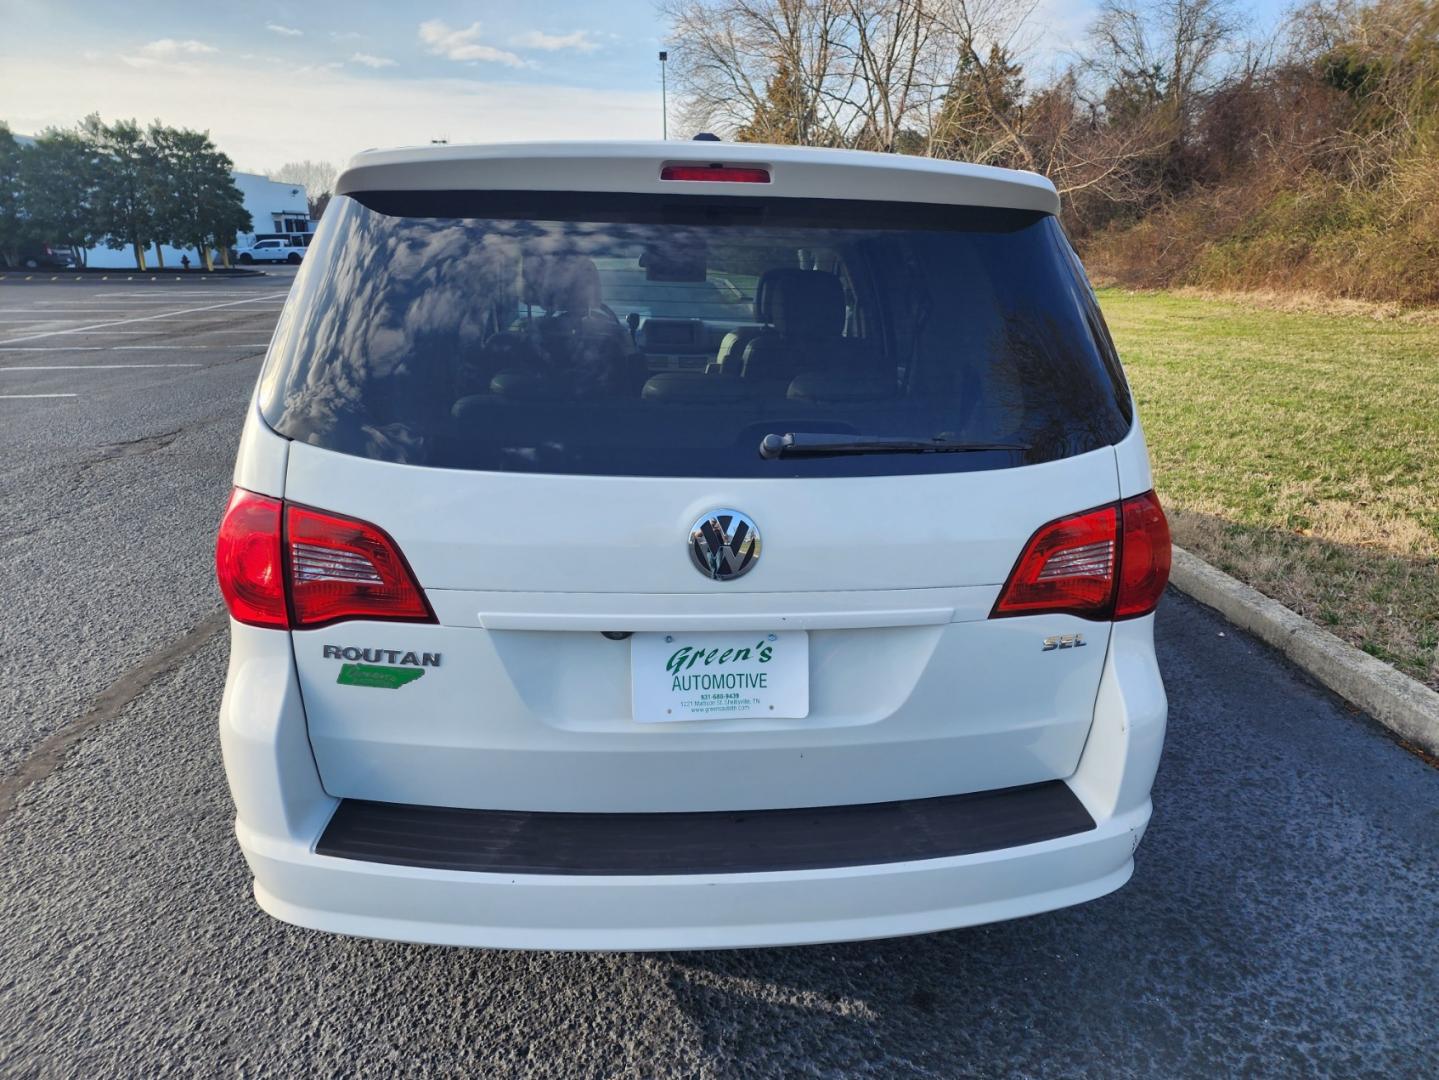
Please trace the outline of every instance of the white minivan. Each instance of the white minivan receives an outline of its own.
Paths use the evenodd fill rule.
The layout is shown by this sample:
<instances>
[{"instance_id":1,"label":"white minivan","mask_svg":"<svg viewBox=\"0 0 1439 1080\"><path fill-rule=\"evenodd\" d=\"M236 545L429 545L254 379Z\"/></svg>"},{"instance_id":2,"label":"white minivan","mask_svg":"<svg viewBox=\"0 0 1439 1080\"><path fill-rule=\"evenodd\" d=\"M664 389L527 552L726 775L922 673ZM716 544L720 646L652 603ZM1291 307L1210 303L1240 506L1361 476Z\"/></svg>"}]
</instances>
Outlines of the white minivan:
<instances>
[{"instance_id":1,"label":"white minivan","mask_svg":"<svg viewBox=\"0 0 1439 1080\"><path fill-rule=\"evenodd\" d=\"M232 618L232 651L219 725L240 840L265 911L306 928L418 942L545 949L678 949L792 944L920 933L1024 916L1097 898L1125 883L1146 824L1167 714L1153 647L1153 613L1169 575L1170 543L1130 392L1092 292L1058 222L1055 188L1035 174L901 156L739 144L669 142L447 146L363 153L349 164L285 304L247 418L217 548L218 578Z\"/></svg>"}]
</instances>

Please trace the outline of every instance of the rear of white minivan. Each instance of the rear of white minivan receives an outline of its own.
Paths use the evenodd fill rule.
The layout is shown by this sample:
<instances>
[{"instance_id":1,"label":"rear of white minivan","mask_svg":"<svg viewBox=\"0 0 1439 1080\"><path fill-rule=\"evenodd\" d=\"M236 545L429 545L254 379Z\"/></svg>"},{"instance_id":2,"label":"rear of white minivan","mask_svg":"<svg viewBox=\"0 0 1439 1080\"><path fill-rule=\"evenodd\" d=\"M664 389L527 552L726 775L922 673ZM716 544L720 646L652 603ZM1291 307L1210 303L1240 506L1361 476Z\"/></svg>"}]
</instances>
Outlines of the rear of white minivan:
<instances>
[{"instance_id":1,"label":"rear of white minivan","mask_svg":"<svg viewBox=\"0 0 1439 1080\"><path fill-rule=\"evenodd\" d=\"M1168 576L1169 544L1132 401L1092 294L1056 222L1054 189L1030 174L878 155L706 143L455 147L360 155L343 176L283 312L247 422L216 557L232 621L232 659L220 723L239 836L266 911L315 929L427 942L539 948L676 948L784 944L921 932L1025 915L1094 898L1124 883L1146 823L1167 708L1152 649L1152 613Z\"/></svg>"}]
</instances>

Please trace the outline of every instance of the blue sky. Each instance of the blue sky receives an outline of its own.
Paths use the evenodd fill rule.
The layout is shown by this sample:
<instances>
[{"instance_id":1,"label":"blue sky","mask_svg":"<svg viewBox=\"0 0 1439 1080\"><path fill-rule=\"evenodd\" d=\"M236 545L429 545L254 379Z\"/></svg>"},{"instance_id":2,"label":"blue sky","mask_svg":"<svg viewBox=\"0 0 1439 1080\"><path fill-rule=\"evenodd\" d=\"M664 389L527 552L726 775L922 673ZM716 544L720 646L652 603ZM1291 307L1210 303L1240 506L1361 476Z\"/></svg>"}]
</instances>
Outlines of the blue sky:
<instances>
[{"instance_id":1,"label":"blue sky","mask_svg":"<svg viewBox=\"0 0 1439 1080\"><path fill-rule=\"evenodd\" d=\"M666 27L650 0L451 3L440 0L379 4L311 0L301 3L219 3L173 0L123 3L94 0L0 0L0 117L21 133L72 122L90 111L207 129L241 168L261 171L301 157L342 161L357 149L447 139L458 142L534 138L646 138L659 136L657 49L664 47ZM1043 65L1079 39L1095 7L1092 0L1040 0L1034 61ZM1281 7L1276 0L1252 6L1257 22L1270 24Z\"/></svg>"}]
</instances>

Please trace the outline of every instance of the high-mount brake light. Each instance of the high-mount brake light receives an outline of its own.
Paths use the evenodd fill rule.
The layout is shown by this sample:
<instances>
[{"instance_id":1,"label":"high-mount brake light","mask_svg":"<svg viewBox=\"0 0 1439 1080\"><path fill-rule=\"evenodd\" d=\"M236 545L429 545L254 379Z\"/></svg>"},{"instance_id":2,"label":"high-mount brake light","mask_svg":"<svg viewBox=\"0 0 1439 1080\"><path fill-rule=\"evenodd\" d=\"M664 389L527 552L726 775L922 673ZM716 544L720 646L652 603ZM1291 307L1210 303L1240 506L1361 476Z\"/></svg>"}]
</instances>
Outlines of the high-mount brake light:
<instances>
[{"instance_id":1,"label":"high-mount brake light","mask_svg":"<svg viewBox=\"0 0 1439 1080\"><path fill-rule=\"evenodd\" d=\"M1170 539L1167 522L1153 491L1044 524L1031 538L1016 563L990 614L993 618L1060 612L1099 621L1140 617L1154 610L1167 582L1170 566Z\"/></svg>"},{"instance_id":2,"label":"high-mount brake light","mask_svg":"<svg viewBox=\"0 0 1439 1080\"><path fill-rule=\"evenodd\" d=\"M767 169L754 167L741 167L713 164L709 165L667 165L662 167L661 180L684 181L697 181L743 183L760 183L767 184L771 182L770 174Z\"/></svg>"},{"instance_id":3,"label":"high-mount brake light","mask_svg":"<svg viewBox=\"0 0 1439 1080\"><path fill-rule=\"evenodd\" d=\"M216 549L217 580L231 615L239 622L275 629L309 629L348 619L429 622L437 621L410 568L393 540L382 529L363 521L285 502L236 488L220 525Z\"/></svg>"}]
</instances>

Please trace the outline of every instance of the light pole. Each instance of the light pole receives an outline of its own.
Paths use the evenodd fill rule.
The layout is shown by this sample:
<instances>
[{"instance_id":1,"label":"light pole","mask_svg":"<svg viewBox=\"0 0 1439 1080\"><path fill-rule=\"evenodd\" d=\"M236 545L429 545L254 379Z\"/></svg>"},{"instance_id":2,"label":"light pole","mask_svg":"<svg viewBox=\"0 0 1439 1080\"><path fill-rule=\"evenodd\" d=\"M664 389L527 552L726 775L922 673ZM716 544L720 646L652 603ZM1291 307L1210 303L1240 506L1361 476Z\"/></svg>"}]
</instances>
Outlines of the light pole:
<instances>
[{"instance_id":1,"label":"light pole","mask_svg":"<svg viewBox=\"0 0 1439 1080\"><path fill-rule=\"evenodd\" d=\"M661 69L662 97L662 138L667 140L667 94L666 73L667 51L659 51L658 56Z\"/></svg>"}]
</instances>

